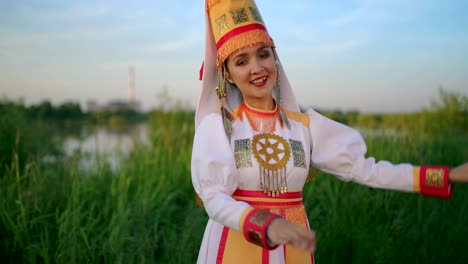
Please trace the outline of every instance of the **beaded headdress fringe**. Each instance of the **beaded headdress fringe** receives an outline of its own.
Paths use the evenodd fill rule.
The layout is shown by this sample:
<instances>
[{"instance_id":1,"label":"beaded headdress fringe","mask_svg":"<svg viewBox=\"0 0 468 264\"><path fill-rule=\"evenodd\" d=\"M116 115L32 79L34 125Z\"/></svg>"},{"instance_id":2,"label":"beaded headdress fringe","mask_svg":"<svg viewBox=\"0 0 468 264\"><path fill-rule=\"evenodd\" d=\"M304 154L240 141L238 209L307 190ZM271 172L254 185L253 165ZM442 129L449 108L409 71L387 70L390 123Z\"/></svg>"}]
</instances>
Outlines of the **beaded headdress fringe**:
<instances>
[{"instance_id":1,"label":"beaded headdress fringe","mask_svg":"<svg viewBox=\"0 0 468 264\"><path fill-rule=\"evenodd\" d=\"M260 43L264 44L268 46L274 47L273 41L269 35L263 30L256 29L245 32L241 33L232 37L228 40L218 49L217 60L217 65L218 67L223 64L227 57L242 48L255 45Z\"/></svg>"}]
</instances>

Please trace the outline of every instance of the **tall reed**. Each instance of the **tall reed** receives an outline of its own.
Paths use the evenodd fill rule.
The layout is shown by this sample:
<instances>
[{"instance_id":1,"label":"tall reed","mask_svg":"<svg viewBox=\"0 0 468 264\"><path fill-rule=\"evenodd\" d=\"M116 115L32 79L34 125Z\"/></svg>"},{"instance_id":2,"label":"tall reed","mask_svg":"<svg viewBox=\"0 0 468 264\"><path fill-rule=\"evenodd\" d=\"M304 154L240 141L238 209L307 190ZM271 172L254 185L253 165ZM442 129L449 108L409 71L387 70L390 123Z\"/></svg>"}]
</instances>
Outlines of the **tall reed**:
<instances>
[{"instance_id":1,"label":"tall reed","mask_svg":"<svg viewBox=\"0 0 468 264\"><path fill-rule=\"evenodd\" d=\"M0 182L0 254L4 263L195 263L207 219L204 209L196 206L190 178L190 159L194 129L193 113L180 111L166 112L154 112L149 122L151 130L151 145L138 145L128 158L122 161L118 170L114 172L104 157L99 157L96 165L88 171L81 170L78 164L79 154L61 162L43 163L41 159L29 160L22 170L16 158ZM329 175L321 173L318 178L305 186L304 197L312 228L318 232L318 244L316 259L318 263L461 263L468 258L465 244L468 233L468 186L456 186L452 201L424 197L414 194L377 190L351 183L342 182ZM468 160L468 139L464 136L428 139L409 137L367 137L368 155L397 162L426 163L455 165Z\"/></svg>"}]
</instances>

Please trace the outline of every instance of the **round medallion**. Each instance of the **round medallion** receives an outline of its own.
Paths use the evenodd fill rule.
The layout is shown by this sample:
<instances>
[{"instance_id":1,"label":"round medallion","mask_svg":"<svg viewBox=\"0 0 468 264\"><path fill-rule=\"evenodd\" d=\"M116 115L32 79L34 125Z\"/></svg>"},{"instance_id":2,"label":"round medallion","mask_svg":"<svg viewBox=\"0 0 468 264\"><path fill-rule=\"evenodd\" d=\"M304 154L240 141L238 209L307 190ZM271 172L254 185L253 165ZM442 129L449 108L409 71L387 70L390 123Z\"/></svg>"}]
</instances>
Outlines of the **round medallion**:
<instances>
[{"instance_id":1,"label":"round medallion","mask_svg":"<svg viewBox=\"0 0 468 264\"><path fill-rule=\"evenodd\" d=\"M254 156L261 166L269 170L277 170L281 168L285 167L291 155L290 147L287 141L283 138L277 135L273 134L258 134L253 137L252 142L252 149Z\"/></svg>"}]
</instances>

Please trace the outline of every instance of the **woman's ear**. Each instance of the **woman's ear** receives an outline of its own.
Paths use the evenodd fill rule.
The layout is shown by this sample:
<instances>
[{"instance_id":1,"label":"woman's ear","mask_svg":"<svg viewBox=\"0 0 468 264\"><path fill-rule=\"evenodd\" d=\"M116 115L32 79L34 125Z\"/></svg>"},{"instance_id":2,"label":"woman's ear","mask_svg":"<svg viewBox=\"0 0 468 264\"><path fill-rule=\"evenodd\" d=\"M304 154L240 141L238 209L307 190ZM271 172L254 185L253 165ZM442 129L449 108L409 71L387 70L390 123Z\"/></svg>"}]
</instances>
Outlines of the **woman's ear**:
<instances>
[{"instance_id":1,"label":"woman's ear","mask_svg":"<svg viewBox=\"0 0 468 264\"><path fill-rule=\"evenodd\" d=\"M234 84L234 82L230 75L228 71L226 71L225 74L225 79L231 83L232 84Z\"/></svg>"}]
</instances>

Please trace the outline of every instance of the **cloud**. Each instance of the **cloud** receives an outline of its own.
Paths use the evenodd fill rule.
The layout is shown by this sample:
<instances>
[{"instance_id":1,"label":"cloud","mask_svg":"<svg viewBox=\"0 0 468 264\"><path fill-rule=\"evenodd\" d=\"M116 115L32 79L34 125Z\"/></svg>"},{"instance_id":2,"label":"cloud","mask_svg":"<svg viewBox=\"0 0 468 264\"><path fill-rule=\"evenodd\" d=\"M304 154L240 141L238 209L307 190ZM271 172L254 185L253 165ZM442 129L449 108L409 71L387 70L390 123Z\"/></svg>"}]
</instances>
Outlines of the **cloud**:
<instances>
[{"instance_id":1,"label":"cloud","mask_svg":"<svg viewBox=\"0 0 468 264\"><path fill-rule=\"evenodd\" d=\"M332 43L326 44L328 45L323 45L317 48L316 51L317 54L324 55L322 54L329 55L336 54L348 51L353 49L359 46L360 45L362 45L362 41L359 41L355 39L349 39L344 41Z\"/></svg>"},{"instance_id":2,"label":"cloud","mask_svg":"<svg viewBox=\"0 0 468 264\"><path fill-rule=\"evenodd\" d=\"M330 27L336 27L347 26L360 19L366 12L366 7L362 6L354 9L347 13L346 14L335 17L325 22L324 24Z\"/></svg>"},{"instance_id":3,"label":"cloud","mask_svg":"<svg viewBox=\"0 0 468 264\"><path fill-rule=\"evenodd\" d=\"M151 62L140 60L125 60L127 61L115 62L103 62L95 64L94 65L95 69L99 71L120 71L124 70L125 71L131 66L138 70L138 69L151 68L157 66L157 64Z\"/></svg>"},{"instance_id":4,"label":"cloud","mask_svg":"<svg viewBox=\"0 0 468 264\"><path fill-rule=\"evenodd\" d=\"M30 6L23 6L25 5L19 7L20 13L25 17L29 18L34 21L53 21L57 22L57 20L64 22L71 22L79 20L99 17L103 17L111 15L112 11L110 7L106 6L97 6L95 3L94 5L85 7L81 6L70 6L66 8L60 9L42 9L34 8Z\"/></svg>"},{"instance_id":5,"label":"cloud","mask_svg":"<svg viewBox=\"0 0 468 264\"><path fill-rule=\"evenodd\" d=\"M398 23L409 20L420 12L427 6L426 2L414 1L398 1L400 0L388 1L383 0L379 1L366 0L360 1L358 6L342 14L337 15L323 22L324 25L328 27L347 27L351 28L356 25L361 29L366 28L374 28L381 25Z\"/></svg>"},{"instance_id":6,"label":"cloud","mask_svg":"<svg viewBox=\"0 0 468 264\"><path fill-rule=\"evenodd\" d=\"M203 40L201 32L200 34L188 34L185 38L172 41L154 43L145 45L143 49L146 53L154 54L170 52L175 52L188 49L200 43L202 43Z\"/></svg>"}]
</instances>

